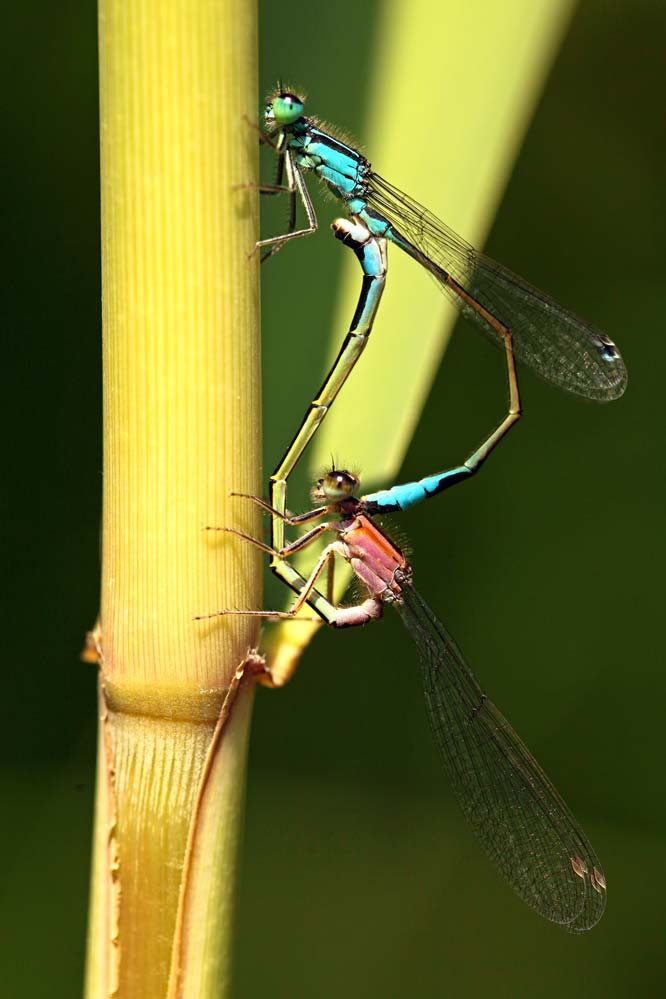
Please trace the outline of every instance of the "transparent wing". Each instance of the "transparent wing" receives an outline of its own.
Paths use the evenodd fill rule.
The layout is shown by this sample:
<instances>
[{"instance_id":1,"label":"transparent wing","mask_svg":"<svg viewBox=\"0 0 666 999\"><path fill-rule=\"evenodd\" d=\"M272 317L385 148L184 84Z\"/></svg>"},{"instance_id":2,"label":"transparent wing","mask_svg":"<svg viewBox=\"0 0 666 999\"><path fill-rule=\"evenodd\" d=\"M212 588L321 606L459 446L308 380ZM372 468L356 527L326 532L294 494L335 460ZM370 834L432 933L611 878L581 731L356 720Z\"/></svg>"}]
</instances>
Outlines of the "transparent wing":
<instances>
[{"instance_id":1,"label":"transparent wing","mask_svg":"<svg viewBox=\"0 0 666 999\"><path fill-rule=\"evenodd\" d=\"M483 306L512 331L516 357L547 381L569 392L597 401L610 401L622 395L627 385L626 367L616 346L607 336L495 261L475 250L429 211L376 174L370 173L366 195L369 206L378 212L421 253L452 277ZM438 282L462 313L469 318L496 344L501 343L498 334L480 315L462 301L443 281Z\"/></svg>"},{"instance_id":2,"label":"transparent wing","mask_svg":"<svg viewBox=\"0 0 666 999\"><path fill-rule=\"evenodd\" d=\"M449 634L410 584L403 589L403 602L395 604L419 650L426 703L431 726L459 804L485 848L519 896L543 916L573 932L582 932L594 926L603 914L606 898L606 884L599 862L591 844L562 798L503 715L485 696Z\"/></svg>"}]
</instances>

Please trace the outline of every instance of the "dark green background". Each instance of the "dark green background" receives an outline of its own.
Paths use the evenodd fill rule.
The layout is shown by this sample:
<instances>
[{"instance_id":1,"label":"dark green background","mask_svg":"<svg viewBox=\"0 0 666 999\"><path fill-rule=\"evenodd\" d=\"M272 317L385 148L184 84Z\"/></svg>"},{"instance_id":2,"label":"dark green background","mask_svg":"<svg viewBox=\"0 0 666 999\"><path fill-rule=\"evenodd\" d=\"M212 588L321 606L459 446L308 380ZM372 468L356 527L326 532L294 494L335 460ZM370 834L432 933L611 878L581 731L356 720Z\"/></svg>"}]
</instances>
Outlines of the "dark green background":
<instances>
[{"instance_id":1,"label":"dark green background","mask_svg":"<svg viewBox=\"0 0 666 999\"><path fill-rule=\"evenodd\" d=\"M599 850L609 882L608 913L592 934L575 939L540 920L513 896L474 842L444 785L424 717L414 654L396 616L357 633L321 633L292 685L279 693L259 691L253 728L237 939L236 997L310 997L503 996L640 997L663 995L664 756L662 395L664 376L664 121L666 5L628 0L610 5L583 2L552 71L486 249L618 338L631 374L625 399L601 408L564 397L527 375L521 380L527 417L476 481L403 518L398 531L408 535L418 586L455 634L482 681L563 791ZM12 492L4 513L7 580L2 738L2 995L68 997L79 994L83 962L94 759L95 670L77 662L83 632L95 617L98 587L98 532L101 478L101 418L96 30L92 6L75 1L11 9L12 42L6 55L3 311L6 479ZM261 90L281 75L306 84L317 112L364 136L365 52L372 53L375 3L291 4L262 3ZM286 250L264 271L266 467L272 466L312 392L313 325L301 318L332 303L340 247L320 234L318 241ZM498 356L461 326L445 359L402 474L411 478L464 457L496 416L504 396ZM302 308L292 312L283 285L295 273ZM443 215L455 192L444 191L434 210ZM348 391L360 391L370 372L360 369ZM337 213L333 205L317 202L323 222ZM339 458L354 462L353 447L341 442ZM446 56L446 20L437 29ZM432 128L446 127L440 108Z\"/></svg>"}]
</instances>

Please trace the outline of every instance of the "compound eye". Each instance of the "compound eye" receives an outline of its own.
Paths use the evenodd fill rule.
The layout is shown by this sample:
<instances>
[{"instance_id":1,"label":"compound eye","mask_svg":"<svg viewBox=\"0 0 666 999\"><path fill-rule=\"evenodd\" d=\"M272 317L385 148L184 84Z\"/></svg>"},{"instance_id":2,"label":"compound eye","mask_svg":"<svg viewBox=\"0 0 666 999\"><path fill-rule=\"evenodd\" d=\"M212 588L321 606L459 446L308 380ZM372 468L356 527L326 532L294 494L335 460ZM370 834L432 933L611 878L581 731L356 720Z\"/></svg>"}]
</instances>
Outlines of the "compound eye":
<instances>
[{"instance_id":1,"label":"compound eye","mask_svg":"<svg viewBox=\"0 0 666 999\"><path fill-rule=\"evenodd\" d=\"M285 125L293 124L303 114L304 104L303 100L295 94L288 92L280 92L274 98L272 102L272 108L275 120L278 124Z\"/></svg>"},{"instance_id":2,"label":"compound eye","mask_svg":"<svg viewBox=\"0 0 666 999\"><path fill-rule=\"evenodd\" d=\"M332 500L339 501L352 496L358 486L358 479L351 473L345 470L335 470L328 473L325 477L322 484L325 495Z\"/></svg>"}]
</instances>

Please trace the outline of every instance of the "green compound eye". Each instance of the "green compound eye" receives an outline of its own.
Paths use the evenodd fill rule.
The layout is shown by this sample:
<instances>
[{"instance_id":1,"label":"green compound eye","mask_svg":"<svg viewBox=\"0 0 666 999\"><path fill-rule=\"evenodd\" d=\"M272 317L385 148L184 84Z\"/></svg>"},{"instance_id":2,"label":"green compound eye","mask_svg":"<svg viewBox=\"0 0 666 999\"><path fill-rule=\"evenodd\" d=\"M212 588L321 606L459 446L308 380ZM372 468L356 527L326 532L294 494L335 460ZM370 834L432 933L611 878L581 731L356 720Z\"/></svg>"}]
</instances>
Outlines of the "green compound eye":
<instances>
[{"instance_id":1,"label":"green compound eye","mask_svg":"<svg viewBox=\"0 0 666 999\"><path fill-rule=\"evenodd\" d=\"M290 93L279 93L274 98L272 102L272 108L275 122L280 125L289 125L294 123L302 115L304 108L304 103L297 95Z\"/></svg>"}]
</instances>

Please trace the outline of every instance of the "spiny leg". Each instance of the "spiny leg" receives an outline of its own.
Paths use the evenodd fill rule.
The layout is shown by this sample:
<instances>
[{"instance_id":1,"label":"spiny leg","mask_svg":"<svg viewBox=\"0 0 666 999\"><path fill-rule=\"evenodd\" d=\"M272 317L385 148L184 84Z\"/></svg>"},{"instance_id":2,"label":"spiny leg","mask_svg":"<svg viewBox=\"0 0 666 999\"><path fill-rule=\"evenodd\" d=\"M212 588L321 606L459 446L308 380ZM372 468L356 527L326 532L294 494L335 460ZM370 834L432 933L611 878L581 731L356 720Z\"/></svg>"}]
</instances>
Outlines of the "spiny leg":
<instances>
[{"instance_id":1,"label":"spiny leg","mask_svg":"<svg viewBox=\"0 0 666 999\"><path fill-rule=\"evenodd\" d=\"M329 522L318 525L277 551L258 539L235 528L225 527L207 526L203 530L231 534L242 539L279 560L283 560L302 550L310 545L327 530L331 529Z\"/></svg>"},{"instance_id":2,"label":"spiny leg","mask_svg":"<svg viewBox=\"0 0 666 999\"><path fill-rule=\"evenodd\" d=\"M339 542L333 542L324 549L307 579L300 575L288 561L289 556L311 545L324 531L337 529L332 525L328 523L319 525L289 545L282 552L276 552L262 542L245 533L232 528L206 528L232 534L274 556L276 574L288 584L297 594L297 599L289 611L272 611L236 610L226 609L203 615L197 615L194 620L201 620L230 615L257 616L278 619L286 619L295 618L303 606L308 603L325 623L334 624L337 612L337 608L314 589L318 577L334 554L341 554Z\"/></svg>"},{"instance_id":3,"label":"spiny leg","mask_svg":"<svg viewBox=\"0 0 666 999\"><path fill-rule=\"evenodd\" d=\"M268 145L276 154L278 158L275 183L271 184L237 184L235 189L253 189L270 196L289 194L290 202L287 232L275 237L256 242L252 255L262 246L270 245L270 250L261 256L261 263L280 250L285 242L294 237L309 234L317 229L316 216L308 193L299 170L294 164L290 152L285 146L285 136L282 132L276 142L247 117L243 116L245 121L258 135L260 143ZM308 219L308 229L296 230L296 193L300 194ZM285 166L287 174L287 184L282 183Z\"/></svg>"},{"instance_id":4,"label":"spiny leg","mask_svg":"<svg viewBox=\"0 0 666 999\"><path fill-rule=\"evenodd\" d=\"M288 189L293 195L293 203L290 209L289 227L288 232L261 240L256 242L253 253L263 246L271 247L267 253L262 255L262 262L277 252L291 239L309 235L315 232L318 227L317 217L300 170L294 163L289 150L286 148L283 159L287 175ZM308 227L301 229L295 229L295 197L296 191L299 195L307 217Z\"/></svg>"},{"instance_id":5,"label":"spiny leg","mask_svg":"<svg viewBox=\"0 0 666 999\"><path fill-rule=\"evenodd\" d=\"M290 188L285 185L271 184L264 184L242 183L244 184L233 185L233 190L255 190L262 194L272 195L285 194L293 194Z\"/></svg>"},{"instance_id":6,"label":"spiny leg","mask_svg":"<svg viewBox=\"0 0 666 999\"><path fill-rule=\"evenodd\" d=\"M254 495L237 492L232 492L230 496L245 498L250 500L260 507L267 513L280 519L285 524L292 525L298 525L318 518L322 516L328 511L328 507L322 506L313 509L298 515L292 515L287 511L283 512L277 509L261 498Z\"/></svg>"},{"instance_id":7,"label":"spiny leg","mask_svg":"<svg viewBox=\"0 0 666 999\"><path fill-rule=\"evenodd\" d=\"M293 555L309 546L326 531L334 529L329 522L318 525L278 550L251 536L235 528L211 526L205 526L205 530L222 532L234 535L253 545L271 556L270 569L283 581L299 594L306 581L287 560ZM285 522L297 526L322 517L328 512L329 507L323 506L293 517L281 515L263 500L250 494L235 493L235 495L250 499L272 515L283 517ZM327 599L315 590L307 599L323 620L330 624L334 614L334 607L331 598ZM270 612L270 616L276 616L277 612ZM251 612L257 616L261 612ZM204 615L208 617L217 615Z\"/></svg>"},{"instance_id":8,"label":"spiny leg","mask_svg":"<svg viewBox=\"0 0 666 999\"><path fill-rule=\"evenodd\" d=\"M251 129L257 133L260 144L264 144L268 146L278 154L281 154L284 141L284 134L280 133L279 139L276 143L268 134L263 131L257 123L243 113L242 119Z\"/></svg>"},{"instance_id":9,"label":"spiny leg","mask_svg":"<svg viewBox=\"0 0 666 999\"><path fill-rule=\"evenodd\" d=\"M234 185L232 189L237 190L247 189L260 191L259 193L271 196L286 194L291 195L290 220L289 227L290 231L295 228L295 196L296 190L293 185L288 186L283 183L284 166L286 153L284 148L285 138L282 132L276 142L268 135L254 122L250 120L247 116L243 115L243 119L258 135L260 142L270 147L277 154L276 178L274 184L254 184L250 183Z\"/></svg>"},{"instance_id":10,"label":"spiny leg","mask_svg":"<svg viewBox=\"0 0 666 999\"><path fill-rule=\"evenodd\" d=\"M291 609L291 614L296 615L309 599L311 594L314 590L315 584L317 580L329 562L338 552L338 542L333 542L324 548L310 574L297 599ZM331 619L324 618L328 623L332 623Z\"/></svg>"},{"instance_id":11,"label":"spiny leg","mask_svg":"<svg viewBox=\"0 0 666 999\"><path fill-rule=\"evenodd\" d=\"M335 565L335 561L331 560L328 565L327 583L326 590L326 597L329 602L334 603Z\"/></svg>"},{"instance_id":12,"label":"spiny leg","mask_svg":"<svg viewBox=\"0 0 666 999\"><path fill-rule=\"evenodd\" d=\"M265 185L262 192L270 196L284 193L289 193L289 211L287 225L287 233L293 233L296 229L296 194L297 190L294 180L293 169L288 175L288 185L283 184L283 177L286 159L286 155L282 150L284 142L284 134L282 134L279 141L278 152L278 159L275 183L271 185ZM260 263L265 262L285 244L280 243L276 249L272 248L260 256ZM311 207L308 193L303 183L300 188L301 196L306 198L306 211L309 203ZM289 171L293 164L289 154L287 167Z\"/></svg>"}]
</instances>

